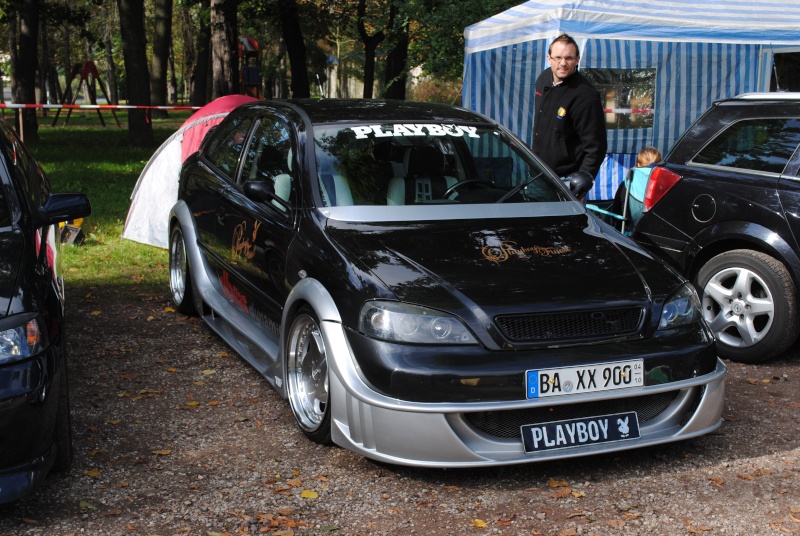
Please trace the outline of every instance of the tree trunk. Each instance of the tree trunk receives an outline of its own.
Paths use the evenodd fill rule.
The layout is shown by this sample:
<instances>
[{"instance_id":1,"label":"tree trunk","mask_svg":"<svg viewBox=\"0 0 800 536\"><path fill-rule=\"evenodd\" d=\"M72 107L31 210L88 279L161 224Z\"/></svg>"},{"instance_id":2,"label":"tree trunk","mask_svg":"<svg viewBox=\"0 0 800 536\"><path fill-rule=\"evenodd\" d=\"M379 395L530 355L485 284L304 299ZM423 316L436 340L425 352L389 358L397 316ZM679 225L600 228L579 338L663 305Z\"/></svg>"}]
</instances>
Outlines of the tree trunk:
<instances>
[{"instance_id":1,"label":"tree trunk","mask_svg":"<svg viewBox=\"0 0 800 536\"><path fill-rule=\"evenodd\" d=\"M150 106L149 76L147 64L144 15L144 0L118 0L120 20L124 21L120 26L123 52L126 75L126 83L128 103L139 106ZM129 133L129 140L133 145L143 147L154 145L152 126L146 109L132 109L128 111Z\"/></svg>"},{"instance_id":2,"label":"tree trunk","mask_svg":"<svg viewBox=\"0 0 800 536\"><path fill-rule=\"evenodd\" d=\"M10 39L14 39L11 49L12 81L12 94L14 102L20 104L35 104L37 55L37 45L39 6L38 0L23 0L18 17L10 17L13 28L9 28ZM19 112L16 126L18 133L25 143L29 145L34 145L38 143L38 123L35 109L24 109Z\"/></svg>"},{"instance_id":3,"label":"tree trunk","mask_svg":"<svg viewBox=\"0 0 800 536\"><path fill-rule=\"evenodd\" d=\"M211 0L211 39L212 61L212 100L222 96L238 93L239 86L238 81L238 58L237 54L238 44L238 28L236 20L236 9L238 2L234 0Z\"/></svg>"},{"instance_id":4,"label":"tree trunk","mask_svg":"<svg viewBox=\"0 0 800 536\"><path fill-rule=\"evenodd\" d=\"M107 27L104 37L106 65L107 63L106 74L106 81L110 103L111 104L118 104L119 100L117 82L116 66L114 62L110 31Z\"/></svg>"},{"instance_id":5,"label":"tree trunk","mask_svg":"<svg viewBox=\"0 0 800 536\"><path fill-rule=\"evenodd\" d=\"M154 0L153 47L150 80L150 96L151 104L155 106L163 106L167 104L167 89L168 81L167 77L172 34L172 22L173 0ZM167 111L153 109L151 117L168 117Z\"/></svg>"},{"instance_id":6,"label":"tree trunk","mask_svg":"<svg viewBox=\"0 0 800 536\"><path fill-rule=\"evenodd\" d=\"M178 86L175 68L174 50L171 44L170 47L170 51L168 63L169 81L167 88L167 102L172 105L177 105L178 101Z\"/></svg>"},{"instance_id":7,"label":"tree trunk","mask_svg":"<svg viewBox=\"0 0 800 536\"><path fill-rule=\"evenodd\" d=\"M289 58L291 75L291 90L293 98L310 98L310 87L306 64L306 50L299 22L298 10L296 0L279 0L278 5L282 28L282 35L287 48Z\"/></svg>"},{"instance_id":8,"label":"tree trunk","mask_svg":"<svg viewBox=\"0 0 800 536\"><path fill-rule=\"evenodd\" d=\"M211 53L210 47L211 39L211 35L210 20L202 14L198 19L199 23L196 33L196 39L194 48L196 60L190 76L190 104L193 106L202 106L209 102L209 73ZM201 0L199 7L200 13L203 14L210 12L210 0Z\"/></svg>"},{"instance_id":9,"label":"tree trunk","mask_svg":"<svg viewBox=\"0 0 800 536\"><path fill-rule=\"evenodd\" d=\"M365 56L364 67L364 83L363 98L370 99L373 97L373 90L375 75L375 53L379 44L384 40L385 35L382 30L377 32L371 36L367 34L365 22L366 8L366 0L359 0L357 8L358 17L357 22L357 26L359 34L364 45Z\"/></svg>"},{"instance_id":10,"label":"tree trunk","mask_svg":"<svg viewBox=\"0 0 800 536\"><path fill-rule=\"evenodd\" d=\"M408 36L408 25L403 23L401 27L393 32L396 36L394 46L387 55L385 76L384 97L388 99L392 99L405 100L406 96L407 64L409 39ZM392 3L390 19L394 22L400 20L395 16L399 10L395 3Z\"/></svg>"}]
</instances>

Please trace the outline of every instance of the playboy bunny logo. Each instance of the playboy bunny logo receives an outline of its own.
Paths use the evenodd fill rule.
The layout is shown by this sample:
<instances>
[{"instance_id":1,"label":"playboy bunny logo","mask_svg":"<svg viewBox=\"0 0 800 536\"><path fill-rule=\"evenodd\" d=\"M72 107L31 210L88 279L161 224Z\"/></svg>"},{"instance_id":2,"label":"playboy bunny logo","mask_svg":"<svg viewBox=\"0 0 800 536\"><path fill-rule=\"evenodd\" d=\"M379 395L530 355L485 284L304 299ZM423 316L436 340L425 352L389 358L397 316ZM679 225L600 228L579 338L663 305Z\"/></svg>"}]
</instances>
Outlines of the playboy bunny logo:
<instances>
[{"instance_id":1,"label":"playboy bunny logo","mask_svg":"<svg viewBox=\"0 0 800 536\"><path fill-rule=\"evenodd\" d=\"M630 431L628 423L629 417L626 416L624 419L620 418L617 419L618 429L622 437L624 438L628 436Z\"/></svg>"}]
</instances>

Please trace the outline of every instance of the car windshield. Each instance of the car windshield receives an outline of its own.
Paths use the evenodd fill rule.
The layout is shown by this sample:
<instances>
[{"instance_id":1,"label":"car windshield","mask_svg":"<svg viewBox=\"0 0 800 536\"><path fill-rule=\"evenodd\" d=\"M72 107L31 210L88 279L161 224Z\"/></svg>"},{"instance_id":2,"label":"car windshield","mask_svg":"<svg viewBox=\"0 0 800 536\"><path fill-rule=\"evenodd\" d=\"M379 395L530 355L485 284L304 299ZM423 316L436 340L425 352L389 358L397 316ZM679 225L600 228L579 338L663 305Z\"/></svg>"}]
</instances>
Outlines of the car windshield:
<instances>
[{"instance_id":1,"label":"car windshield","mask_svg":"<svg viewBox=\"0 0 800 536\"><path fill-rule=\"evenodd\" d=\"M318 183L323 206L328 207L338 206L508 203L535 203L564 201L570 198L545 169L528 153L514 145L506 134L494 128L453 124L384 123L321 127L315 128L315 147Z\"/></svg>"}]
</instances>

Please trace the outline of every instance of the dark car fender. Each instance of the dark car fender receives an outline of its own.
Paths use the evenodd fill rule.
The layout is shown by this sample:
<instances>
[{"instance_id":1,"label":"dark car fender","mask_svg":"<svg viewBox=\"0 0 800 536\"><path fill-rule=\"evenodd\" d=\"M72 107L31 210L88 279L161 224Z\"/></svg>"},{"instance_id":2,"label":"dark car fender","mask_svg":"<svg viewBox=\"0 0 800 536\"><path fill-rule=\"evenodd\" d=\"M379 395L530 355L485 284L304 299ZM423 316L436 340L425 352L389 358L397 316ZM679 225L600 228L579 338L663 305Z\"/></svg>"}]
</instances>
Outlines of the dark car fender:
<instances>
[{"instance_id":1,"label":"dark car fender","mask_svg":"<svg viewBox=\"0 0 800 536\"><path fill-rule=\"evenodd\" d=\"M800 258L792 246L778 233L768 228L751 222L739 221L724 221L702 229L692 240L684 252L680 261L681 266L684 266L686 275L692 276L712 257L723 252L735 249L751 249L764 252L774 257L783 263L789 269L796 286L800 281Z\"/></svg>"}]
</instances>

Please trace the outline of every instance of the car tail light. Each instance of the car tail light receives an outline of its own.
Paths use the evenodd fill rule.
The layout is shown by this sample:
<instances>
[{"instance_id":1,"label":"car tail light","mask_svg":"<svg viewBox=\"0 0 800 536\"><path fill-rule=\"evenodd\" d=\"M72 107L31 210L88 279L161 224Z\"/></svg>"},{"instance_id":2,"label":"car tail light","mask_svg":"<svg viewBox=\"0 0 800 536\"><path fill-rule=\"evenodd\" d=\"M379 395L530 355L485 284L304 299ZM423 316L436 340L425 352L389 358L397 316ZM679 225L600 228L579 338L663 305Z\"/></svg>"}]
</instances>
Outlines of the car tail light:
<instances>
[{"instance_id":1,"label":"car tail light","mask_svg":"<svg viewBox=\"0 0 800 536\"><path fill-rule=\"evenodd\" d=\"M643 211L650 210L682 177L662 167L655 167L650 175L647 185L643 205Z\"/></svg>"}]
</instances>

